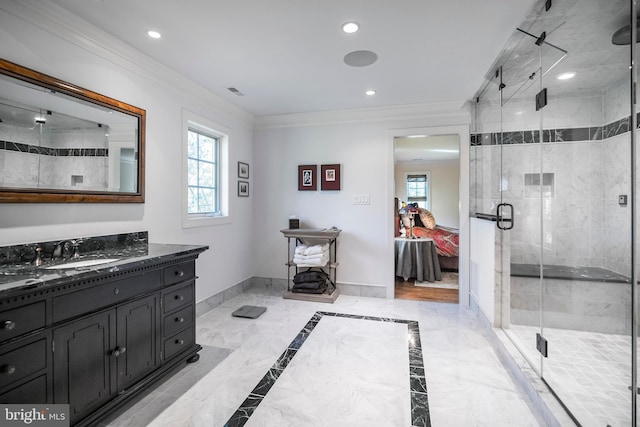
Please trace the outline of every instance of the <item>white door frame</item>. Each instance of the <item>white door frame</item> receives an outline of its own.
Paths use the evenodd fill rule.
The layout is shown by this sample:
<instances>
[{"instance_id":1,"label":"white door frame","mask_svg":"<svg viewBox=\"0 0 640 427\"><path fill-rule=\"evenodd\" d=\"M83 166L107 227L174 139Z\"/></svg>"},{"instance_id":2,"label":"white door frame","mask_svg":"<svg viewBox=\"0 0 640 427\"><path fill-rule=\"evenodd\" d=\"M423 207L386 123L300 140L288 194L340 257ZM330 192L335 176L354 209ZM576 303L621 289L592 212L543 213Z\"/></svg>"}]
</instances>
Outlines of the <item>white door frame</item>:
<instances>
[{"instance_id":1,"label":"white door frame","mask_svg":"<svg viewBox=\"0 0 640 427\"><path fill-rule=\"evenodd\" d=\"M392 204L395 196L394 191L394 138L417 134L430 136L455 134L459 136L460 151L459 162L459 256L459 304L463 306L469 306L470 302L469 293L469 265L470 247L469 242L470 228L469 195L469 158L470 136L469 125L452 125L450 126L440 126L412 128L389 129L388 134L388 146L389 160L388 175L391 181L388 186L387 209L387 236L389 236L387 250L389 254L389 260L394 259L394 239L393 210ZM387 298L393 299L395 294L395 270L390 281L391 285L387 291Z\"/></svg>"}]
</instances>

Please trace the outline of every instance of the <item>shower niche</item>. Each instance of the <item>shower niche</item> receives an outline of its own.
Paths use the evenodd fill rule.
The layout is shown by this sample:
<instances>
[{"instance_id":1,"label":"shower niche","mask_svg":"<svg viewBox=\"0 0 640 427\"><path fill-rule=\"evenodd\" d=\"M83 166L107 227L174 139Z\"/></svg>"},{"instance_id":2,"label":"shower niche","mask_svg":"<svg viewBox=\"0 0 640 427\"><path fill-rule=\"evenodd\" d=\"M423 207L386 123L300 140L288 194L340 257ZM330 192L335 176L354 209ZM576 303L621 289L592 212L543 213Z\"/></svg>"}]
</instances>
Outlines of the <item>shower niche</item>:
<instances>
[{"instance_id":1,"label":"shower niche","mask_svg":"<svg viewBox=\"0 0 640 427\"><path fill-rule=\"evenodd\" d=\"M633 259L637 221L631 217L636 198L637 161L634 147L637 129L636 109L632 103L636 69L631 63L632 47L630 30L626 39L621 28L636 26L633 2L624 0L537 1L493 63L471 103L473 118L470 155L471 213L496 214L496 207L506 204L513 206L513 229L496 231L496 259L501 260L496 272L496 302L494 327L501 328L566 410L562 415L583 426L636 425L637 380L632 374L636 368L636 326L631 323L638 310L635 301L638 261ZM538 334L547 341L549 350L545 357L535 348ZM628 195L627 204L619 203L619 195Z\"/></svg>"}]
</instances>

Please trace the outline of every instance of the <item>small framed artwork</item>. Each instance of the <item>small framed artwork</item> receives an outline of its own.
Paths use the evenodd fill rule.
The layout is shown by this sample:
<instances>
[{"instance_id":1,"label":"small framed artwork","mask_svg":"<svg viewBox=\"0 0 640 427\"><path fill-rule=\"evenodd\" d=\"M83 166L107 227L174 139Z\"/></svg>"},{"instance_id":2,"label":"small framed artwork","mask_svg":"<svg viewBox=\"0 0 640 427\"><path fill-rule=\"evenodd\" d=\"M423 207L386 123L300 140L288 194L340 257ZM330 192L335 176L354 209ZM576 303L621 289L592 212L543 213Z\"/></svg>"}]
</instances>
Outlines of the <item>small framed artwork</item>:
<instances>
[{"instance_id":1,"label":"small framed artwork","mask_svg":"<svg viewBox=\"0 0 640 427\"><path fill-rule=\"evenodd\" d=\"M238 178L250 179L249 178L249 164L241 162L238 162Z\"/></svg>"},{"instance_id":2,"label":"small framed artwork","mask_svg":"<svg viewBox=\"0 0 640 427\"><path fill-rule=\"evenodd\" d=\"M317 165L298 165L298 191L316 191L317 189L316 177L317 171Z\"/></svg>"},{"instance_id":3,"label":"small framed artwork","mask_svg":"<svg viewBox=\"0 0 640 427\"><path fill-rule=\"evenodd\" d=\"M321 190L340 190L340 164L330 164L328 165L321 165Z\"/></svg>"},{"instance_id":4,"label":"small framed artwork","mask_svg":"<svg viewBox=\"0 0 640 427\"><path fill-rule=\"evenodd\" d=\"M243 181L238 181L238 196L241 197L249 197L249 182Z\"/></svg>"}]
</instances>

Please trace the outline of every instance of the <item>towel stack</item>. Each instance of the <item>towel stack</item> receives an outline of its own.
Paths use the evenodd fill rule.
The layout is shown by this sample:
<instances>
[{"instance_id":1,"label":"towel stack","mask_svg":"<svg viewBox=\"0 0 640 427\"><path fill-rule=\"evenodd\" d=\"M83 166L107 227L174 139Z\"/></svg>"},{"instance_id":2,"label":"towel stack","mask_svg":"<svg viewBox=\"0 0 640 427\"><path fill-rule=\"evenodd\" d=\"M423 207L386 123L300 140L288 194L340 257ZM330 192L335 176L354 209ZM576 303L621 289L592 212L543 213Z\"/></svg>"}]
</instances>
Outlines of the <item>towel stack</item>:
<instances>
[{"instance_id":1,"label":"towel stack","mask_svg":"<svg viewBox=\"0 0 640 427\"><path fill-rule=\"evenodd\" d=\"M293 280L294 284L291 291L296 293L321 294L326 291L331 283L329 275L323 271L310 271L301 272L296 275Z\"/></svg>"},{"instance_id":2,"label":"towel stack","mask_svg":"<svg viewBox=\"0 0 640 427\"><path fill-rule=\"evenodd\" d=\"M315 245L298 245L295 250L293 262L299 267L316 267L325 266L329 261L329 244Z\"/></svg>"}]
</instances>

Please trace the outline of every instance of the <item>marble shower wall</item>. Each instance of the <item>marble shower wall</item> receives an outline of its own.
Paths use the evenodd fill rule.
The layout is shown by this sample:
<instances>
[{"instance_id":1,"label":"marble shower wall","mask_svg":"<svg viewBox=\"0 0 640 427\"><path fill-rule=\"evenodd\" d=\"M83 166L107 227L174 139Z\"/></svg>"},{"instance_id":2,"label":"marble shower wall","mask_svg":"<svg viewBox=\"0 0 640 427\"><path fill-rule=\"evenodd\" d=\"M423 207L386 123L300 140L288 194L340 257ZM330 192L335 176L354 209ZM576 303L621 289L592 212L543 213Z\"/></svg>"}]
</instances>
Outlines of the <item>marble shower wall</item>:
<instances>
[{"instance_id":1,"label":"marble shower wall","mask_svg":"<svg viewBox=\"0 0 640 427\"><path fill-rule=\"evenodd\" d=\"M108 151L105 130L100 128L74 131L72 135L47 129L45 124L41 135L39 126L33 129L1 123L0 128L0 184L4 187L66 189L77 187L87 190L105 190L108 186Z\"/></svg>"},{"instance_id":2,"label":"marble shower wall","mask_svg":"<svg viewBox=\"0 0 640 427\"><path fill-rule=\"evenodd\" d=\"M492 99L476 105L476 133L472 135L470 163L471 175L471 212L495 213L497 204L502 201L513 204L515 209L515 226L511 232L511 261L519 263L540 263L540 244L543 244L544 263L562 265L603 267L625 275L630 274L630 207L618 205L618 195L627 195L630 200L630 139L628 119L628 85L623 81L604 91L588 93L584 95L550 98L548 106L536 113L530 100L512 100L500 110ZM542 166L545 175L542 198L538 178ZM533 132L542 125L542 145L538 132ZM541 221L545 223L541 241Z\"/></svg>"}]
</instances>

